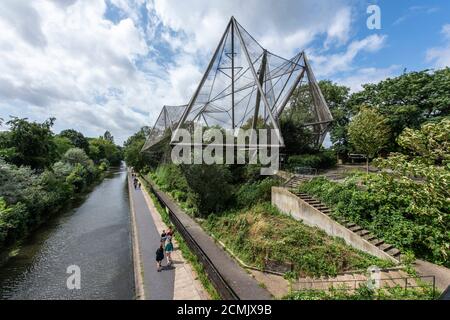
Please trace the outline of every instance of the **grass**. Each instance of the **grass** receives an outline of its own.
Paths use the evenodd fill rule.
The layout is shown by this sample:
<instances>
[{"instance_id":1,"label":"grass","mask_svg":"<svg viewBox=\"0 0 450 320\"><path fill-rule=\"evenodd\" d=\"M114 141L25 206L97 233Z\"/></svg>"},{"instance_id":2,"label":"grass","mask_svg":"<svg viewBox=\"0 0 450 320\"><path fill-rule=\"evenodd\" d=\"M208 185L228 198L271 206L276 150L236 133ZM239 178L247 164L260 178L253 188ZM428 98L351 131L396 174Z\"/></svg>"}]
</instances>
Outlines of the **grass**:
<instances>
[{"instance_id":1,"label":"grass","mask_svg":"<svg viewBox=\"0 0 450 320\"><path fill-rule=\"evenodd\" d=\"M200 281L205 289L213 300L219 300L222 299L210 281L205 271L203 265L199 261L196 255L191 251L182 237L178 232L174 236L178 244L180 250L184 259L186 259L193 267L197 274ZM149 191L149 187L144 179L144 186L147 193L148 193L152 200L163 221L167 225L171 225L171 220L170 222L169 216L165 209L163 208L153 192Z\"/></svg>"},{"instance_id":2,"label":"grass","mask_svg":"<svg viewBox=\"0 0 450 320\"><path fill-rule=\"evenodd\" d=\"M263 267L265 257L280 262L290 262L294 264L294 274L301 277L310 276L333 276L342 271L365 269L372 265L376 265L382 268L393 266L392 262L377 258L352 248L346 244L342 239L330 237L319 229L308 226L280 212L268 203L262 203L249 208L220 215L211 215L202 224L204 228L215 235L243 261L248 264Z\"/></svg>"},{"instance_id":3,"label":"grass","mask_svg":"<svg viewBox=\"0 0 450 320\"><path fill-rule=\"evenodd\" d=\"M329 290L307 290L295 291L282 298L288 300L432 300L437 298L438 296L437 292L433 294L432 286L426 285L415 288L408 288L406 289L399 286L387 288L381 288L372 290L362 284L358 289L351 291L345 289L345 287L340 287L332 288Z\"/></svg>"}]
</instances>

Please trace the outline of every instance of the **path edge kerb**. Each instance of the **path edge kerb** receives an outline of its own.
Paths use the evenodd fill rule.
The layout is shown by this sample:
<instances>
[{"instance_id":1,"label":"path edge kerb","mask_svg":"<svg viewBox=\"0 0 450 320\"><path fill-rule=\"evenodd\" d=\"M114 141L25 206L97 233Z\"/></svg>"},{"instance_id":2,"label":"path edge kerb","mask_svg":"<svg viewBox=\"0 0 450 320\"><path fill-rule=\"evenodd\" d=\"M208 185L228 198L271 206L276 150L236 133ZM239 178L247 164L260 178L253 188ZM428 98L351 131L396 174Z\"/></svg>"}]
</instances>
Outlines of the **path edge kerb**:
<instances>
[{"instance_id":1,"label":"path edge kerb","mask_svg":"<svg viewBox=\"0 0 450 320\"><path fill-rule=\"evenodd\" d=\"M131 196L131 192L130 175L130 171L127 171L127 182L129 198L130 214L131 231L132 245L132 251L134 271L135 289L135 300L145 300L145 294L142 274L143 274L142 262L141 258L139 242L138 237L138 232L136 224L136 217L134 209L133 200Z\"/></svg>"}]
</instances>

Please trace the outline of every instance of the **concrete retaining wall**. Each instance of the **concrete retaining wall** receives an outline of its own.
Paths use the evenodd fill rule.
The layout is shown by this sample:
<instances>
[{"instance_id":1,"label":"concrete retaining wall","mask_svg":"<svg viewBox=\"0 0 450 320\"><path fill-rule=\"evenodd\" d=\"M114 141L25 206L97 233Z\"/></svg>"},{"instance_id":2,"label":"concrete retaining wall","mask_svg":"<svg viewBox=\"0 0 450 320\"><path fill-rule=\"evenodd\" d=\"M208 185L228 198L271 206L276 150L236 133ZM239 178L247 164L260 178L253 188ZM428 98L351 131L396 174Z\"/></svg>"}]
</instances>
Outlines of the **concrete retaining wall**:
<instances>
[{"instance_id":1,"label":"concrete retaining wall","mask_svg":"<svg viewBox=\"0 0 450 320\"><path fill-rule=\"evenodd\" d=\"M383 259L388 259L394 262L398 263L399 261L355 233L343 226L301 199L284 188L278 187L272 187L272 204L278 208L279 210L308 225L317 227L321 229L331 236L342 238L348 245Z\"/></svg>"}]
</instances>

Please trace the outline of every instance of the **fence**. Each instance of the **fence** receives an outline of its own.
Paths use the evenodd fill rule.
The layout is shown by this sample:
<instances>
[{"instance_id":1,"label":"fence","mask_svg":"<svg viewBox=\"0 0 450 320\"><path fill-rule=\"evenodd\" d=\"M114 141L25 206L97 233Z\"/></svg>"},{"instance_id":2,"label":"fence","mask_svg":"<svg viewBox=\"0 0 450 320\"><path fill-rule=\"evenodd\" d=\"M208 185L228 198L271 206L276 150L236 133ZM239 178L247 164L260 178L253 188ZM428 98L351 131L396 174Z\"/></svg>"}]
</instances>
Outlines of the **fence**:
<instances>
[{"instance_id":1,"label":"fence","mask_svg":"<svg viewBox=\"0 0 450 320\"><path fill-rule=\"evenodd\" d=\"M143 178L146 182L162 206L167 210L171 221L183 238L190 249L197 257L199 261L203 266L206 273L209 279L223 300L238 300L240 299L234 290L230 287L225 279L224 279L215 266L185 227L171 207L171 205L161 192L149 181L147 179Z\"/></svg>"}]
</instances>

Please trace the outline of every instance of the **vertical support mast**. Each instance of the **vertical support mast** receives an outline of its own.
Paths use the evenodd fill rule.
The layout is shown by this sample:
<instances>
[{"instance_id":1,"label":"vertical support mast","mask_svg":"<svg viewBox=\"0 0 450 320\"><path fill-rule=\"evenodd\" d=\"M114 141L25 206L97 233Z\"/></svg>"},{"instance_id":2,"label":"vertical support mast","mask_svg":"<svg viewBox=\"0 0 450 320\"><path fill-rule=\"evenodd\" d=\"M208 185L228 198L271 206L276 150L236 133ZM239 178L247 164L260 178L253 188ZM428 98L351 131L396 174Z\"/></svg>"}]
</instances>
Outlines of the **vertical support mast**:
<instances>
[{"instance_id":1,"label":"vertical support mast","mask_svg":"<svg viewBox=\"0 0 450 320\"><path fill-rule=\"evenodd\" d=\"M234 18L232 16L231 23L231 89L232 93L231 96L231 100L232 110L231 108L232 114L232 129L234 132L235 126L235 101L234 99L235 91L234 84L235 86L234 79L234 60L235 56L234 39L234 30L235 26L234 22Z\"/></svg>"},{"instance_id":2,"label":"vertical support mast","mask_svg":"<svg viewBox=\"0 0 450 320\"><path fill-rule=\"evenodd\" d=\"M263 85L265 76L266 65L267 55L267 51L264 49L262 60L259 72L259 78L258 80L261 86ZM259 108L261 100L261 95L259 90L257 90L257 92L255 108L253 120L252 128L256 130L258 116L259 114Z\"/></svg>"},{"instance_id":3,"label":"vertical support mast","mask_svg":"<svg viewBox=\"0 0 450 320\"><path fill-rule=\"evenodd\" d=\"M175 133L180 129L182 124L184 123L194 104L204 84L205 83L209 73L212 68L217 56L218 56L221 47L229 30L230 27L232 26L233 18L232 18L229 23L217 47L211 60L210 61L205 73L204 74L199 85L198 86L192 98L191 99L178 123L176 130L173 132ZM176 135L174 133L174 135L172 137ZM171 143L173 142L171 139Z\"/></svg>"},{"instance_id":4,"label":"vertical support mast","mask_svg":"<svg viewBox=\"0 0 450 320\"><path fill-rule=\"evenodd\" d=\"M236 28L236 32L237 32L242 50L244 53L248 63L253 76L255 82L263 100L266 109L270 119L274 128L278 128L278 124L273 115L271 109L270 105L265 94L261 85L258 80L258 76L254 68L254 66L247 49L245 42L239 29L240 28ZM277 136L280 146L284 146L284 141L278 129L276 132ZM233 23L234 21L234 17L232 17Z\"/></svg>"}]
</instances>

